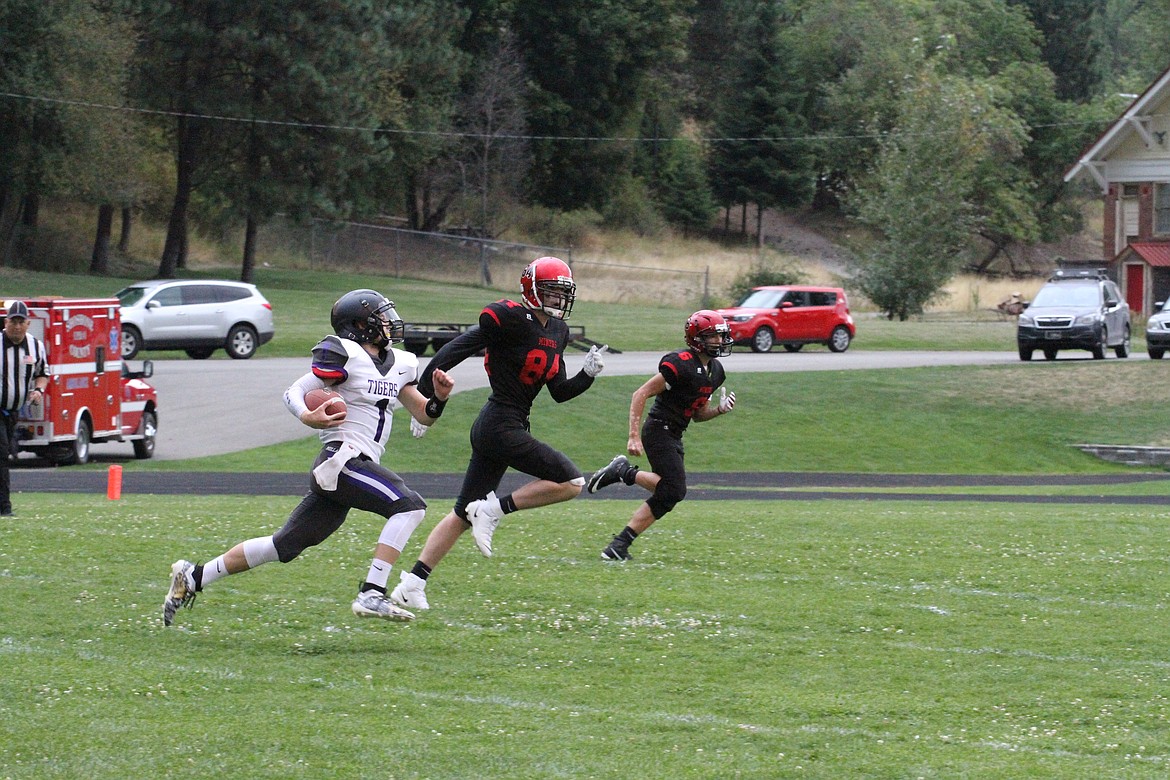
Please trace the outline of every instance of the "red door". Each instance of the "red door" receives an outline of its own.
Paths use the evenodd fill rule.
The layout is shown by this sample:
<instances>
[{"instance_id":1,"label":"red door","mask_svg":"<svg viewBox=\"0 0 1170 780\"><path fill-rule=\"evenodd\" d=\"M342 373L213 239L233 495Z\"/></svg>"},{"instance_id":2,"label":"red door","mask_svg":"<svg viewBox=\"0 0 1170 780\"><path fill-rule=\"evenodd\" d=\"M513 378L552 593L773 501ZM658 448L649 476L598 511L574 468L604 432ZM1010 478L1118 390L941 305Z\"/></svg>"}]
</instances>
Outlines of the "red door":
<instances>
[{"instance_id":1,"label":"red door","mask_svg":"<svg viewBox=\"0 0 1170 780\"><path fill-rule=\"evenodd\" d=\"M1125 266L1125 290L1126 300L1133 314L1145 314L1144 309L1144 266L1140 264L1130 264Z\"/></svg>"}]
</instances>

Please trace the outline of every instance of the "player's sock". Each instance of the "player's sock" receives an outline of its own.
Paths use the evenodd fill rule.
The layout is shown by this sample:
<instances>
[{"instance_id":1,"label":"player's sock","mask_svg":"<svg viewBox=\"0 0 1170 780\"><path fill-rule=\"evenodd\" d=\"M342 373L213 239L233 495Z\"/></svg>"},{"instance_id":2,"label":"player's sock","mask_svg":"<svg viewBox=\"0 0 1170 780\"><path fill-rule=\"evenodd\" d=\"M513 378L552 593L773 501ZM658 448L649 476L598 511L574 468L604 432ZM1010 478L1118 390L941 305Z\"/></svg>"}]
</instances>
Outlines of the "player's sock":
<instances>
[{"instance_id":1,"label":"player's sock","mask_svg":"<svg viewBox=\"0 0 1170 780\"><path fill-rule=\"evenodd\" d=\"M375 558L372 562L368 571L366 579L360 588L360 592L364 592L370 590L374 590L384 595L387 593L387 584L390 573L393 567L388 563Z\"/></svg>"},{"instance_id":2,"label":"player's sock","mask_svg":"<svg viewBox=\"0 0 1170 780\"><path fill-rule=\"evenodd\" d=\"M639 533L636 532L627 525L615 538L615 541L619 541L628 547L637 537Z\"/></svg>"},{"instance_id":3,"label":"player's sock","mask_svg":"<svg viewBox=\"0 0 1170 780\"><path fill-rule=\"evenodd\" d=\"M197 564L193 572L193 576L196 586L196 591L202 591L205 586L228 574L223 554L204 564Z\"/></svg>"},{"instance_id":4,"label":"player's sock","mask_svg":"<svg viewBox=\"0 0 1170 780\"><path fill-rule=\"evenodd\" d=\"M505 515L517 511L518 509L510 493L502 498L497 499L496 503L500 506L501 514Z\"/></svg>"},{"instance_id":5,"label":"player's sock","mask_svg":"<svg viewBox=\"0 0 1170 780\"><path fill-rule=\"evenodd\" d=\"M427 580L432 570L432 569L420 560L416 562L412 568L411 573L423 580Z\"/></svg>"}]
</instances>

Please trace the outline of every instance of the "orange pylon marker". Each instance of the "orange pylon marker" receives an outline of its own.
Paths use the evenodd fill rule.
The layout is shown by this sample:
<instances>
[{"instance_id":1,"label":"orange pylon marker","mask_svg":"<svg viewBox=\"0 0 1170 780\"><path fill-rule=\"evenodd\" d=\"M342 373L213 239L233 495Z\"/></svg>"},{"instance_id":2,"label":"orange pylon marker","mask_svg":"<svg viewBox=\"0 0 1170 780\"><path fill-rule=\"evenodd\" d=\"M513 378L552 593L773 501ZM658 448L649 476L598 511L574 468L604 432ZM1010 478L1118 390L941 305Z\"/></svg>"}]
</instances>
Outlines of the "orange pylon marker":
<instances>
[{"instance_id":1,"label":"orange pylon marker","mask_svg":"<svg viewBox=\"0 0 1170 780\"><path fill-rule=\"evenodd\" d=\"M117 500L121 498L123 470L122 465L110 465L108 472L107 489L107 498L110 500Z\"/></svg>"}]
</instances>

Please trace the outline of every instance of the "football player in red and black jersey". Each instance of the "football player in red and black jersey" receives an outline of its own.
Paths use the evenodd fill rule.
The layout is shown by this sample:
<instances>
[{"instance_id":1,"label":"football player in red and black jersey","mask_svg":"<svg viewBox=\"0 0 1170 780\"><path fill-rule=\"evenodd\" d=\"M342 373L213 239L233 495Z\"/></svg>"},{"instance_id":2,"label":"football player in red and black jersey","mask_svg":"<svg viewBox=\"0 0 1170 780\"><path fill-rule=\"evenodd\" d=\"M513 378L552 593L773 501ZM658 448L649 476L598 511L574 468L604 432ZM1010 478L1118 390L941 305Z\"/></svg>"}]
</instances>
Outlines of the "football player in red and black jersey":
<instances>
[{"instance_id":1,"label":"football player in red and black jersey","mask_svg":"<svg viewBox=\"0 0 1170 780\"><path fill-rule=\"evenodd\" d=\"M173 564L171 584L163 606L164 624L170 626L179 607L192 605L197 593L215 580L273 562L289 562L310 546L320 544L343 524L351 508L361 509L386 518L369 571L351 607L355 616L410 621L414 614L393 604L386 596L389 573L410 536L423 518L427 503L396 474L379 463L389 440L394 408L404 406L416 423L429 427L440 416L455 382L442 371L433 372L429 398L417 391L418 361L414 354L391 346L403 341L405 326L390 300L374 290L365 289L348 292L331 307L333 333L314 346L311 369L285 390L285 407L305 425L318 430L322 446L310 476L310 490L277 532L241 542L203 565L180 559ZM345 411L327 412L327 401L311 409L304 403L307 392L326 387L336 390L346 402Z\"/></svg>"},{"instance_id":2,"label":"football player in red and black jersey","mask_svg":"<svg viewBox=\"0 0 1170 780\"><path fill-rule=\"evenodd\" d=\"M482 350L492 393L471 428L472 455L454 508L433 528L413 569L404 573L389 598L407 609L428 609L425 587L428 576L466 530L470 529L481 554L492 556L492 535L501 518L511 512L567 501L579 495L586 481L569 457L530 434L529 415L534 400L544 386L557 403L571 400L587 390L604 367L604 347L592 346L581 371L569 377L564 366L563 353L569 341L568 319L575 299L576 288L569 265L554 257L542 257L529 264L521 276L521 301L501 300L490 304L481 311L478 324L442 347L429 363L418 383L423 394L430 393L432 371L447 371ZM509 467L536 478L504 497L494 494Z\"/></svg>"},{"instance_id":3,"label":"football player in red and black jersey","mask_svg":"<svg viewBox=\"0 0 1170 780\"><path fill-rule=\"evenodd\" d=\"M629 547L638 536L682 501L686 493L683 435L691 421L704 422L731 411L735 405L735 394L724 389L725 371L717 358L730 355L733 342L727 323L721 315L712 310L700 310L690 316L685 325L685 337L688 348L667 354L659 362L658 372L634 392L630 405L628 451L633 456L647 455L651 471L641 470L621 454L590 477L587 490L592 493L620 481L628 485L638 485L651 493L650 497L636 509L629 523L602 552L602 559L617 561L631 560ZM644 423L641 418L650 397L656 399ZM709 401L716 390L720 390L720 399L714 403Z\"/></svg>"}]
</instances>

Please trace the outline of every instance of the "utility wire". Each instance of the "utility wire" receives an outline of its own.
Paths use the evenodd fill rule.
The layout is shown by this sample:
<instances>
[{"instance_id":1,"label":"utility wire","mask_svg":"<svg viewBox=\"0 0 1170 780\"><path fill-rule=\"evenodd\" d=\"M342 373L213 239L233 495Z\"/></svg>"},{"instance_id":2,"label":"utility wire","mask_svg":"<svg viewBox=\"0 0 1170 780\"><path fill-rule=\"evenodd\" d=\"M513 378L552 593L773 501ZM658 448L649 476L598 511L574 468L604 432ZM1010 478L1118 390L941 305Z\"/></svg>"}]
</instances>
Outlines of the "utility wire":
<instances>
[{"instance_id":1,"label":"utility wire","mask_svg":"<svg viewBox=\"0 0 1170 780\"><path fill-rule=\"evenodd\" d=\"M112 105L78 100L16 93L0 92L0 98L147 115L206 120L211 121L308 129L438 138L576 142L615 142L658 143L682 141L693 141L707 143L780 142L814 142L860 140L877 140L893 136L906 137L905 133L879 133L832 135L735 137L701 137L575 136L504 134L492 135L468 132L416 130L250 118ZM1108 120L1087 120L1030 125L1030 129L1111 124Z\"/></svg>"}]
</instances>

